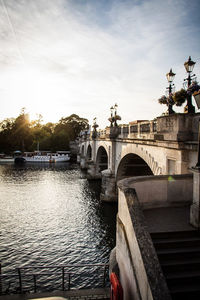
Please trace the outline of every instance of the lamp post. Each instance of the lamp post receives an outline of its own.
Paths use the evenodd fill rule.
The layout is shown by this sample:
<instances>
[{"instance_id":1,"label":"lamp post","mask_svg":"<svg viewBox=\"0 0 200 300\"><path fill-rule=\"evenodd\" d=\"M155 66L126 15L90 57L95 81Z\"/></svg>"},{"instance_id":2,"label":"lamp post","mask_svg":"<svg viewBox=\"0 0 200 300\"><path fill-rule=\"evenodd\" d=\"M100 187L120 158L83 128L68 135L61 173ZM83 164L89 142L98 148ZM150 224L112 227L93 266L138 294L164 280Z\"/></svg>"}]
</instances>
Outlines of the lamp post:
<instances>
[{"instance_id":1,"label":"lamp post","mask_svg":"<svg viewBox=\"0 0 200 300\"><path fill-rule=\"evenodd\" d=\"M93 127L92 125L93 129L92 137L94 140L97 136L97 129L99 126L96 122L96 116L93 120Z\"/></svg>"},{"instance_id":2,"label":"lamp post","mask_svg":"<svg viewBox=\"0 0 200 300\"><path fill-rule=\"evenodd\" d=\"M107 120L109 120L111 124L110 127L113 127L114 117L113 116L114 108L112 105L110 108L111 113L111 117Z\"/></svg>"},{"instance_id":3,"label":"lamp post","mask_svg":"<svg viewBox=\"0 0 200 300\"><path fill-rule=\"evenodd\" d=\"M195 74L191 75L192 72L195 64L197 63L191 60L191 56L190 55L188 61L185 62L184 65L185 68L187 73L188 73L188 77L183 81L187 81L187 87L189 87L191 85L192 81L192 77L196 75ZM185 113L195 113L195 108L192 104L192 95L188 94L187 97L187 104L184 109Z\"/></svg>"},{"instance_id":4,"label":"lamp post","mask_svg":"<svg viewBox=\"0 0 200 300\"><path fill-rule=\"evenodd\" d=\"M173 84L172 83L176 74L172 72L172 69L170 69L169 73L166 74L167 79L169 83L169 87L166 88L169 90L168 105L168 114L173 114L174 112L172 107L173 105L173 100L171 96L172 91L172 87L175 85Z\"/></svg>"},{"instance_id":5,"label":"lamp post","mask_svg":"<svg viewBox=\"0 0 200 300\"><path fill-rule=\"evenodd\" d=\"M114 118L114 125L116 128L117 124L117 109L118 105L116 103L114 106L115 113Z\"/></svg>"}]
</instances>

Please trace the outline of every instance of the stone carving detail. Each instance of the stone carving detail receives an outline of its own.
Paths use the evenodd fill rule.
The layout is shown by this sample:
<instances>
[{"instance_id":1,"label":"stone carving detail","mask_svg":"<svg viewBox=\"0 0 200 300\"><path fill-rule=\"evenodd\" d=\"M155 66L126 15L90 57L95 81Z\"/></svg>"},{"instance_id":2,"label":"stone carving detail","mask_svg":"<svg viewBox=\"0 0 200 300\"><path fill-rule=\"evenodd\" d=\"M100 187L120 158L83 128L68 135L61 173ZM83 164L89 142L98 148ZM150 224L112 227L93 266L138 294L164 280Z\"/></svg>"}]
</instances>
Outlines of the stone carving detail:
<instances>
[{"instance_id":1,"label":"stone carving detail","mask_svg":"<svg viewBox=\"0 0 200 300\"><path fill-rule=\"evenodd\" d=\"M166 118L165 121L166 121L165 124L167 131L173 131L174 125L174 120L171 118Z\"/></svg>"}]
</instances>

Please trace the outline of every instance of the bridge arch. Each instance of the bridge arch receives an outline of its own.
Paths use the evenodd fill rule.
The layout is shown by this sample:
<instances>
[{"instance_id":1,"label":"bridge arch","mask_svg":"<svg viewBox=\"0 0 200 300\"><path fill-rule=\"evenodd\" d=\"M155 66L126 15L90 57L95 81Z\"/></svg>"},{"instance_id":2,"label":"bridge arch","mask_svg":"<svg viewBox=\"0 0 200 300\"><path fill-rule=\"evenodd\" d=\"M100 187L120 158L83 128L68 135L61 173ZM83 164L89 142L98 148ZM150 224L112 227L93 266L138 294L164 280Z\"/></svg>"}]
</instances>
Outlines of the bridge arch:
<instances>
[{"instance_id":1,"label":"bridge arch","mask_svg":"<svg viewBox=\"0 0 200 300\"><path fill-rule=\"evenodd\" d=\"M90 144L89 144L87 148L87 154L86 155L87 159L92 159L92 148Z\"/></svg>"},{"instance_id":2,"label":"bridge arch","mask_svg":"<svg viewBox=\"0 0 200 300\"><path fill-rule=\"evenodd\" d=\"M108 155L106 149L102 146L101 145L98 149L96 158L96 162L97 170L100 172L106 169L108 169Z\"/></svg>"},{"instance_id":3,"label":"bridge arch","mask_svg":"<svg viewBox=\"0 0 200 300\"><path fill-rule=\"evenodd\" d=\"M118 166L116 177L116 181L129 177L138 176L154 175L152 170L151 168L143 158L138 155L134 153L128 153L130 154L126 154L121 160Z\"/></svg>"}]
</instances>

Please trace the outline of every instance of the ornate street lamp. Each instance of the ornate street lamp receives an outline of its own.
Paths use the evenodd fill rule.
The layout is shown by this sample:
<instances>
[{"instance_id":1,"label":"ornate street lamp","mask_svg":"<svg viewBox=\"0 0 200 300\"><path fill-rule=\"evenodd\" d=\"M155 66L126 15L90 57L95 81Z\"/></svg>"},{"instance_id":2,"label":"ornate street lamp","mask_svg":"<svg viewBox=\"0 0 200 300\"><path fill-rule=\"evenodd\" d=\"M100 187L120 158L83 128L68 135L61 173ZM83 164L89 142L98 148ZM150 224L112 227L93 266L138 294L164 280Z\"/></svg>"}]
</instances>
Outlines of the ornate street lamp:
<instances>
[{"instance_id":1,"label":"ornate street lamp","mask_svg":"<svg viewBox=\"0 0 200 300\"><path fill-rule=\"evenodd\" d=\"M107 120L109 120L111 124L110 127L113 127L114 117L113 118L113 113L115 108L114 108L112 105L110 109L111 113L111 117Z\"/></svg>"},{"instance_id":2,"label":"ornate street lamp","mask_svg":"<svg viewBox=\"0 0 200 300\"><path fill-rule=\"evenodd\" d=\"M191 75L192 72L195 64L197 62L195 62L191 60L191 56L190 55L188 61L185 62L184 65L185 68L187 73L188 73L188 77L183 81L187 81L187 87L189 87L191 85L192 81L192 77L196 76L194 75L196 74ZM195 113L195 108L192 104L192 95L188 94L187 97L187 104L184 109L186 113Z\"/></svg>"},{"instance_id":3,"label":"ornate street lamp","mask_svg":"<svg viewBox=\"0 0 200 300\"><path fill-rule=\"evenodd\" d=\"M191 60L191 56L190 55L188 61L184 63L185 68L187 72L187 73L191 73L193 71L194 65L197 63Z\"/></svg>"},{"instance_id":4,"label":"ornate street lamp","mask_svg":"<svg viewBox=\"0 0 200 300\"><path fill-rule=\"evenodd\" d=\"M113 113L115 108L114 108L112 105L110 109L111 113L111 119L113 117Z\"/></svg>"},{"instance_id":5,"label":"ornate street lamp","mask_svg":"<svg viewBox=\"0 0 200 300\"><path fill-rule=\"evenodd\" d=\"M116 103L114 106L115 115L114 116L114 125L116 128L117 124L117 109L118 105Z\"/></svg>"},{"instance_id":6,"label":"ornate street lamp","mask_svg":"<svg viewBox=\"0 0 200 300\"><path fill-rule=\"evenodd\" d=\"M115 113L113 118L114 120L114 126L117 127L118 127L117 120L121 120L121 117L117 114L117 110L118 106L116 103L114 106Z\"/></svg>"},{"instance_id":7,"label":"ornate street lamp","mask_svg":"<svg viewBox=\"0 0 200 300\"><path fill-rule=\"evenodd\" d=\"M117 120L121 120L121 118L118 114L117 116L117 109L118 105L116 104L110 108L111 113L111 117L107 120L109 120L111 124L110 127L114 127L118 127ZM114 126L113 125L114 123Z\"/></svg>"},{"instance_id":8,"label":"ornate street lamp","mask_svg":"<svg viewBox=\"0 0 200 300\"><path fill-rule=\"evenodd\" d=\"M172 72L172 68L171 68L169 73L166 74L167 79L170 84L172 83L176 74Z\"/></svg>"},{"instance_id":9,"label":"ornate street lamp","mask_svg":"<svg viewBox=\"0 0 200 300\"><path fill-rule=\"evenodd\" d=\"M175 85L173 84L172 83L176 74L172 72L172 69L170 69L169 73L166 74L167 79L169 83L169 87L166 88L169 90L168 105L168 114L170 114L174 113L173 108L172 110L173 103L172 94L171 96L172 92L172 87Z\"/></svg>"},{"instance_id":10,"label":"ornate street lamp","mask_svg":"<svg viewBox=\"0 0 200 300\"><path fill-rule=\"evenodd\" d=\"M97 136L97 129L99 126L96 122L96 116L93 120L93 127L92 125L93 129L92 137L94 140Z\"/></svg>"}]
</instances>

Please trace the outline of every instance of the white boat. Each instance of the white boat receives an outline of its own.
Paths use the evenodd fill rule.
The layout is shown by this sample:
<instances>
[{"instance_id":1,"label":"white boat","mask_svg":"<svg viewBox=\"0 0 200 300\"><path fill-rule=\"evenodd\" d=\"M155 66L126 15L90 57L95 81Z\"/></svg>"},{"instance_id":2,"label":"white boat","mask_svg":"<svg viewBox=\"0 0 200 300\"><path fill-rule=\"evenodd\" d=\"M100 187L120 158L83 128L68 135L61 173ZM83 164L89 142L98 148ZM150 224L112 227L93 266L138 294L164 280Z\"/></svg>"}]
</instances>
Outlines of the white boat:
<instances>
[{"instance_id":1,"label":"white boat","mask_svg":"<svg viewBox=\"0 0 200 300\"><path fill-rule=\"evenodd\" d=\"M3 158L0 158L0 163L8 163L12 162L13 163L14 162L14 158L10 157L5 158L7 157Z\"/></svg>"},{"instance_id":2,"label":"white boat","mask_svg":"<svg viewBox=\"0 0 200 300\"><path fill-rule=\"evenodd\" d=\"M34 151L36 152L24 152L22 155L22 153L15 156L15 162L18 163L28 162L33 163L51 163L62 162L66 162L70 160L70 156L68 151L59 151L55 153L38 151Z\"/></svg>"}]
</instances>

